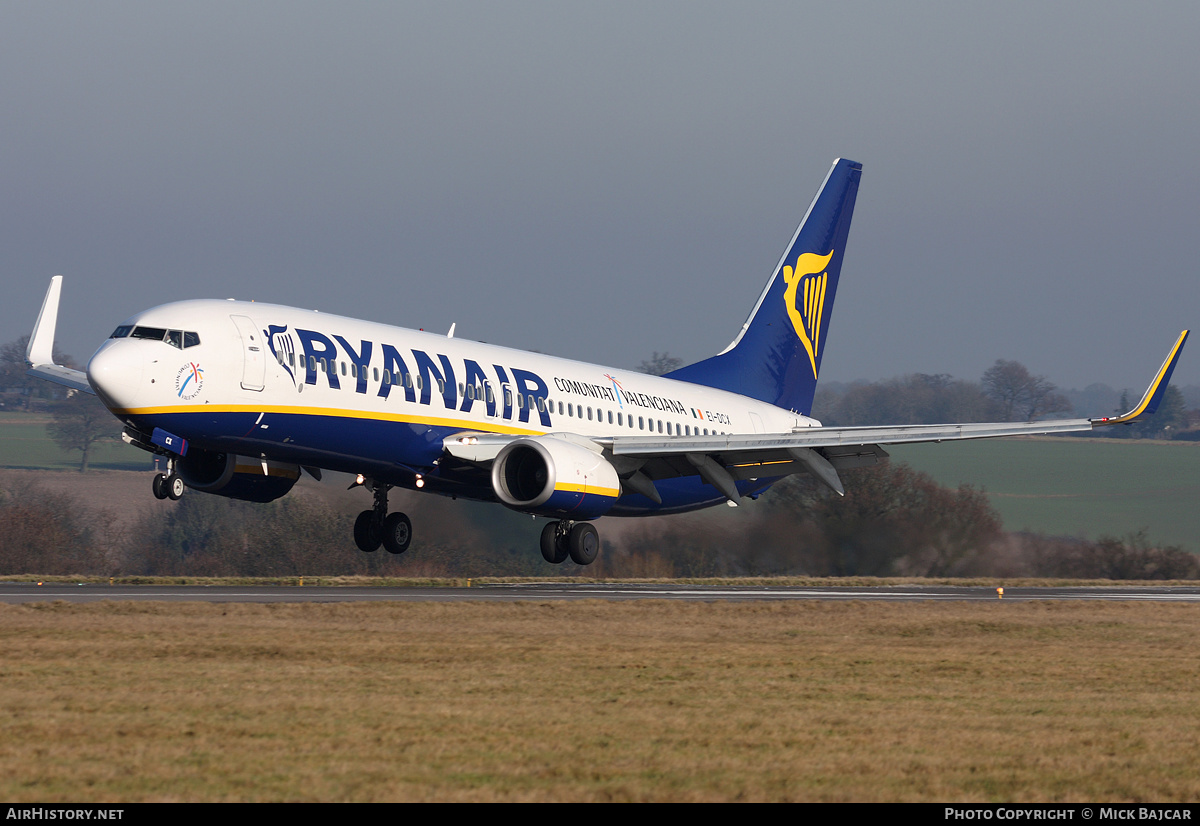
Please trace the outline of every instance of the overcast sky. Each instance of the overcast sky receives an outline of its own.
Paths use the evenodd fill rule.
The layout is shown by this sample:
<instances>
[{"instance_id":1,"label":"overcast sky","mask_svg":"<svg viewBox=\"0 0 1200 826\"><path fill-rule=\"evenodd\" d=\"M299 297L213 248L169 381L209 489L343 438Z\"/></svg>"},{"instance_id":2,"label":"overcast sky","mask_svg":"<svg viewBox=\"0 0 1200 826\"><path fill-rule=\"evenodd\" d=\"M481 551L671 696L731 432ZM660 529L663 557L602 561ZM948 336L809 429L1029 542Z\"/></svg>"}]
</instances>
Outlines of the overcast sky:
<instances>
[{"instance_id":1,"label":"overcast sky","mask_svg":"<svg viewBox=\"0 0 1200 826\"><path fill-rule=\"evenodd\" d=\"M719 351L735 336L834 157L859 160L864 173L823 364L823 377L841 381L943 372L975 380L998 358L1016 359L1062 386L1144 387L1179 331L1200 321L1195 254L1200 220L1200 3L550 3L56 2L0 3L0 339L29 333L50 276L65 275L58 342L83 361L123 318L154 305L193 296L268 300L435 331L457 322L457 335L627 368L664 349L691 362ZM1199 339L1184 353L1176 381L1200 384Z\"/></svg>"}]
</instances>

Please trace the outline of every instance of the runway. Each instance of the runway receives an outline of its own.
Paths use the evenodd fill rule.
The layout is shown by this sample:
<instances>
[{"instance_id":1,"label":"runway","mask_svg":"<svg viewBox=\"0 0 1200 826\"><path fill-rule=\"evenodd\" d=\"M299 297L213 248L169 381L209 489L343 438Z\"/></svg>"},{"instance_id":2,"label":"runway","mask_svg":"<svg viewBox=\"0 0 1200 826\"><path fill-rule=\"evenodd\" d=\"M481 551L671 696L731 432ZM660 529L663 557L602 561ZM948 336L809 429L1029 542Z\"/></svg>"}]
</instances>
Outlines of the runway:
<instances>
[{"instance_id":1,"label":"runway","mask_svg":"<svg viewBox=\"0 0 1200 826\"><path fill-rule=\"evenodd\" d=\"M871 587L743 586L547 582L543 583L495 584L473 587L180 586L142 585L48 584L0 582L0 602L10 604L62 601L80 603L100 601L231 602L259 603L344 602L460 602L606 600L765 601L799 600L932 601L1122 600L1127 601L1200 602L1200 587L1156 586L1073 587L1005 587L1002 598L992 586L957 587L904 585Z\"/></svg>"}]
</instances>

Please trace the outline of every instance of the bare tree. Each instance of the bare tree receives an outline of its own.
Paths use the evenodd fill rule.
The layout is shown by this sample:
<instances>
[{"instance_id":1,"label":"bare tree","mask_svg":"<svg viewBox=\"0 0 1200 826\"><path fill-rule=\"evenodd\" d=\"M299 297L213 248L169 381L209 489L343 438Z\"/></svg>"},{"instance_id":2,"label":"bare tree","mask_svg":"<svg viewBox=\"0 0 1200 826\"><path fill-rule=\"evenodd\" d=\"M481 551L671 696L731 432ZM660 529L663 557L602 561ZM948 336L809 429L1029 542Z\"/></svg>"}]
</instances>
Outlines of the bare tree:
<instances>
[{"instance_id":1,"label":"bare tree","mask_svg":"<svg viewBox=\"0 0 1200 826\"><path fill-rule=\"evenodd\" d=\"M985 394L999 403L1005 421L1031 421L1040 416L1055 413L1071 411L1072 406L1065 396L1055 392L1056 386L1044 377L1032 375L1025 366L1015 361L997 360L995 364L983 374L982 383Z\"/></svg>"},{"instance_id":2,"label":"bare tree","mask_svg":"<svg viewBox=\"0 0 1200 826\"><path fill-rule=\"evenodd\" d=\"M656 350L649 361L643 361L638 369L641 372L651 375L660 376L677 369L682 366L682 359L671 356L668 352L658 353Z\"/></svg>"},{"instance_id":3,"label":"bare tree","mask_svg":"<svg viewBox=\"0 0 1200 826\"><path fill-rule=\"evenodd\" d=\"M52 409L52 421L47 424L48 434L65 450L82 452L80 472L87 472L92 451L99 442L119 436L116 422L111 415L95 397L88 394L75 392Z\"/></svg>"},{"instance_id":4,"label":"bare tree","mask_svg":"<svg viewBox=\"0 0 1200 826\"><path fill-rule=\"evenodd\" d=\"M52 398L56 390L55 385L27 375L28 365L26 358L29 335L23 335L17 339L0 346L0 390L19 394L23 399L25 409L30 409L30 404L33 398ZM55 361L59 364L70 367L76 367L72 358L55 347L53 353Z\"/></svg>"}]
</instances>

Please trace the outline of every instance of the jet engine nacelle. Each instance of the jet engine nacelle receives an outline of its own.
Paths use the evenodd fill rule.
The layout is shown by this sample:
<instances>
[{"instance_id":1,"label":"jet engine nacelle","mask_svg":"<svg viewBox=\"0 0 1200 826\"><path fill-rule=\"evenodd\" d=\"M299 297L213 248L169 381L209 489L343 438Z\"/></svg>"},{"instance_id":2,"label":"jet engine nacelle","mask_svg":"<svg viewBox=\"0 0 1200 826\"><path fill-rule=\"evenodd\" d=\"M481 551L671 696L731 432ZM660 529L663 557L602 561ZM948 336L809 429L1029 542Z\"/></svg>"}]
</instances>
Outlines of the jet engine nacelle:
<instances>
[{"instance_id":1,"label":"jet engine nacelle","mask_svg":"<svg viewBox=\"0 0 1200 826\"><path fill-rule=\"evenodd\" d=\"M615 469L604 457L587 448L563 439L548 436L517 439L500 450L492 465L492 486L499 500L508 507L527 513L584 520L601 516L611 508L620 495L620 483Z\"/></svg>"},{"instance_id":2,"label":"jet engine nacelle","mask_svg":"<svg viewBox=\"0 0 1200 826\"><path fill-rule=\"evenodd\" d=\"M270 502L287 494L300 476L299 466L267 461L267 473L264 474L262 460L233 454L191 449L187 455L178 459L176 465L177 472L187 486L199 491L254 502Z\"/></svg>"}]
</instances>

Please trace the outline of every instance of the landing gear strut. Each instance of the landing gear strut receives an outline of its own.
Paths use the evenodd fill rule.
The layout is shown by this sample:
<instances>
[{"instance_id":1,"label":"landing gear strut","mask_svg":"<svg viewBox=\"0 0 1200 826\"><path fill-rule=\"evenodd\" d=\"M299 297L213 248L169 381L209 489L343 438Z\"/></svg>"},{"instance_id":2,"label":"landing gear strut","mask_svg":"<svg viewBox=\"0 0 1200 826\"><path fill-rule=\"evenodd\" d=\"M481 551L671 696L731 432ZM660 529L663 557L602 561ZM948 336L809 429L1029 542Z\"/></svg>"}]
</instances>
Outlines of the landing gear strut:
<instances>
[{"instance_id":1,"label":"landing gear strut","mask_svg":"<svg viewBox=\"0 0 1200 826\"><path fill-rule=\"evenodd\" d=\"M600 542L597 530L589 523L576 523L569 520L561 520L546 524L542 532L540 546L544 559L553 564L560 564L570 557L577 565L590 565L597 557L600 547Z\"/></svg>"},{"instance_id":2,"label":"landing gear strut","mask_svg":"<svg viewBox=\"0 0 1200 826\"><path fill-rule=\"evenodd\" d=\"M182 497L185 487L184 482L175 470L175 458L169 458L167 473L157 473L152 481L152 491L155 497L161 500L169 498L173 500L178 500Z\"/></svg>"},{"instance_id":3,"label":"landing gear strut","mask_svg":"<svg viewBox=\"0 0 1200 826\"><path fill-rule=\"evenodd\" d=\"M373 552L383 545L384 549L393 554L402 554L408 549L412 536L411 522L405 514L398 512L388 515L388 491L392 485L371 481L370 485L374 496L374 504L372 509L361 512L355 521L354 530L354 537L357 547L364 552Z\"/></svg>"}]
</instances>

